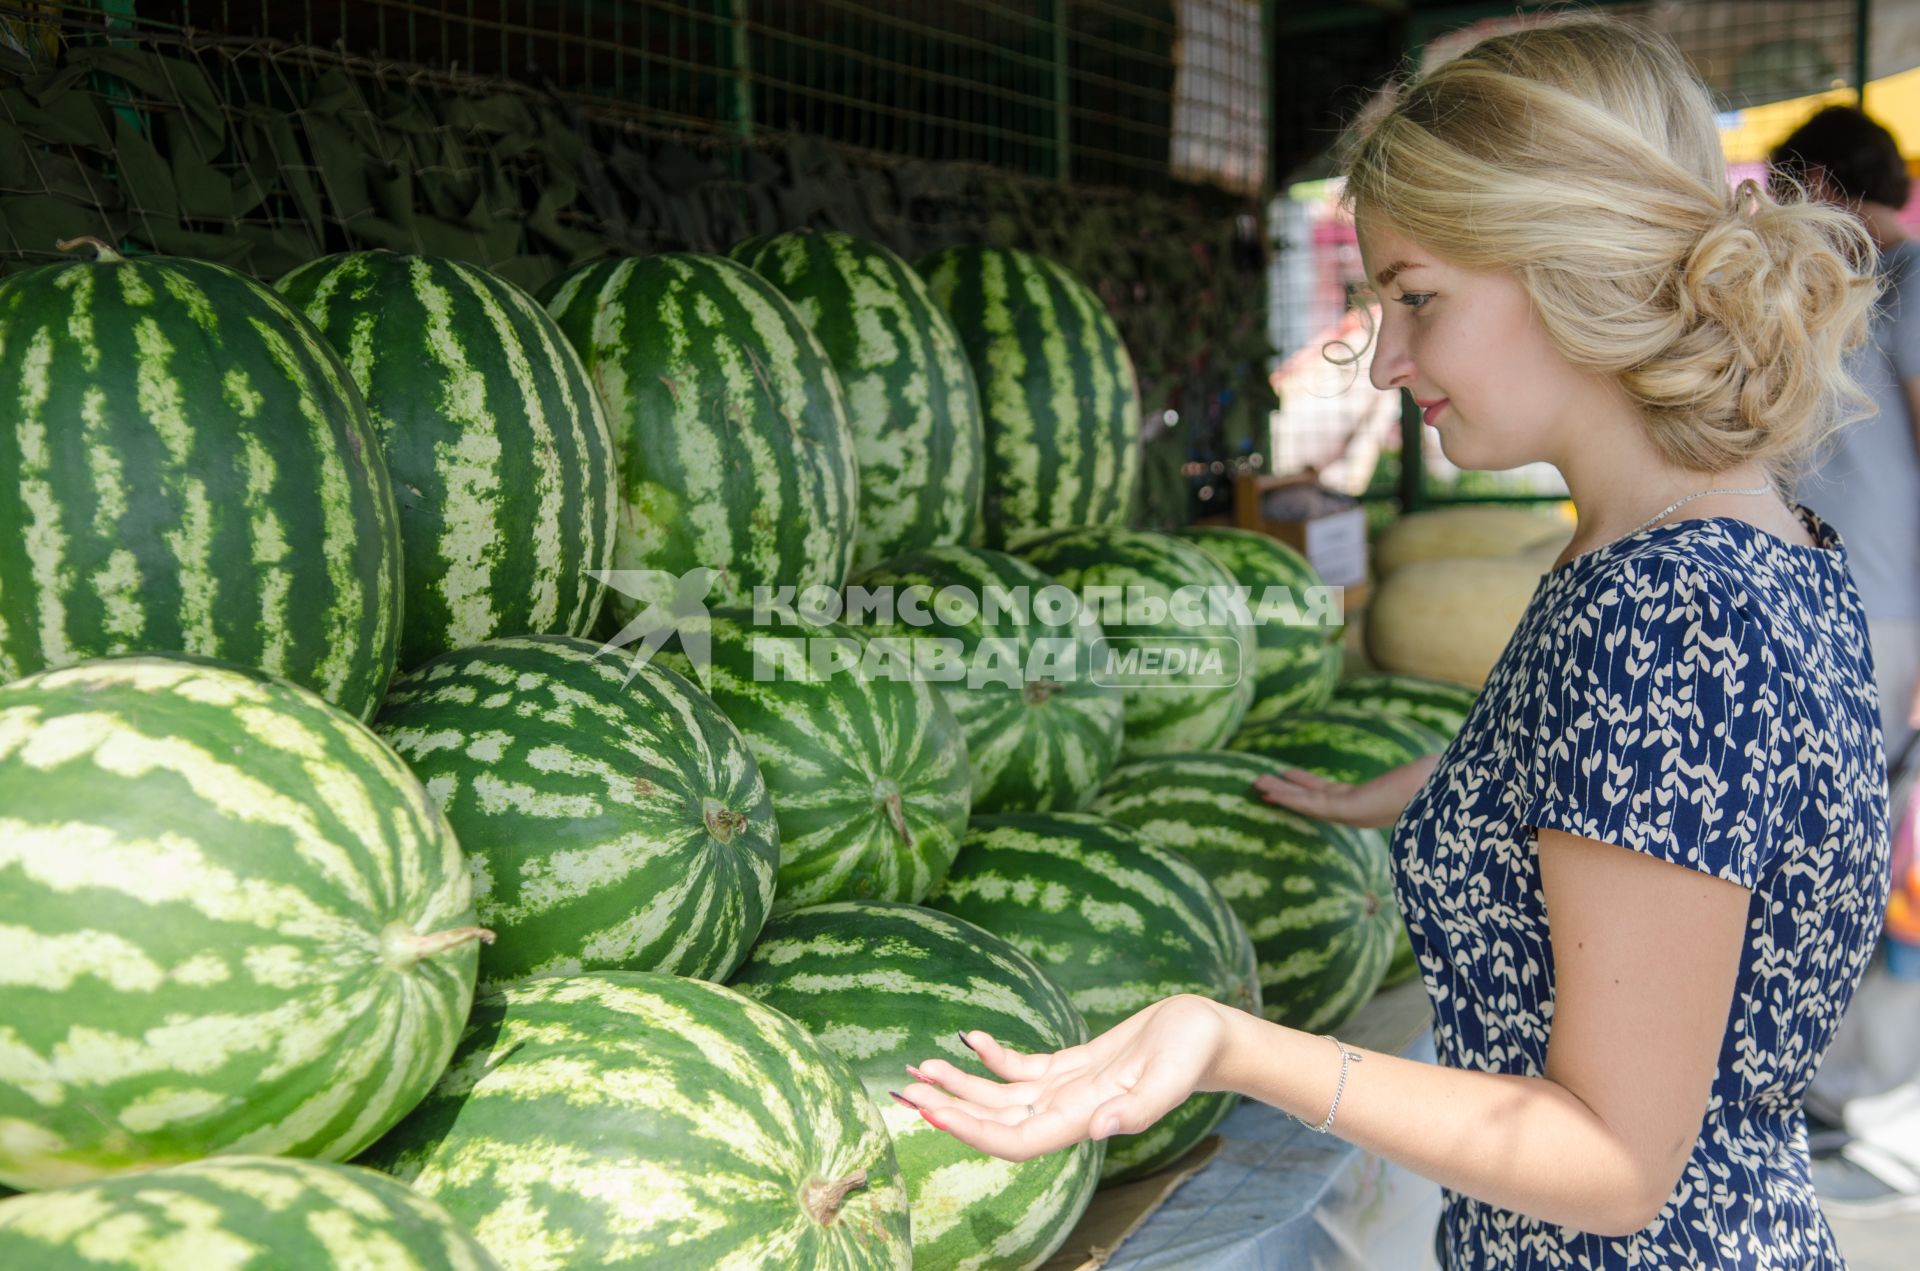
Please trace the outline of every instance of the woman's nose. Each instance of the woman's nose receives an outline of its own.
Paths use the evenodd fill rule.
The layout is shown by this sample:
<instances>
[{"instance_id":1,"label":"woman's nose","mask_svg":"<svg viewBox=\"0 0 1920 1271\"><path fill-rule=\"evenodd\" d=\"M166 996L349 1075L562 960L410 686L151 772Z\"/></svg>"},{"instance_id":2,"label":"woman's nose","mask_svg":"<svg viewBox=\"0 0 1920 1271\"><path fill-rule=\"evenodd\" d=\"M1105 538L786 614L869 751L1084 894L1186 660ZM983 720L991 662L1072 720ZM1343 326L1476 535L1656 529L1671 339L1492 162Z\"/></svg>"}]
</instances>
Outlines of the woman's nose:
<instances>
[{"instance_id":1,"label":"woman's nose","mask_svg":"<svg viewBox=\"0 0 1920 1271\"><path fill-rule=\"evenodd\" d=\"M1403 341L1384 326L1377 332L1375 352L1370 365L1369 378L1375 389L1386 391L1410 385L1413 381L1414 365Z\"/></svg>"}]
</instances>

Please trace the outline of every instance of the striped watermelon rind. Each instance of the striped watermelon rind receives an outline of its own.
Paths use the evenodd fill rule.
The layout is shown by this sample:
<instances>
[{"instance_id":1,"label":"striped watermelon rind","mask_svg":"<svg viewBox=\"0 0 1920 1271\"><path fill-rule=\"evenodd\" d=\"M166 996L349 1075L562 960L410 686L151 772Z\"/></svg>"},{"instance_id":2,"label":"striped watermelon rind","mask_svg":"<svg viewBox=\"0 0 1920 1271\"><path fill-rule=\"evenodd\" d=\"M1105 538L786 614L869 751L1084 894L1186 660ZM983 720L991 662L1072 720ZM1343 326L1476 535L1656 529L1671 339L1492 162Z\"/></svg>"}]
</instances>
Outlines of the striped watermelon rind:
<instances>
[{"instance_id":1,"label":"striped watermelon rind","mask_svg":"<svg viewBox=\"0 0 1920 1271\"><path fill-rule=\"evenodd\" d=\"M1425 726L1450 739L1461 730L1479 694L1474 688L1424 677L1389 673L1369 673L1347 678L1339 683L1333 694L1333 703L1403 716Z\"/></svg>"},{"instance_id":2,"label":"striped watermelon rind","mask_svg":"<svg viewBox=\"0 0 1920 1271\"><path fill-rule=\"evenodd\" d=\"M905 1271L911 1264L906 1190L885 1125L848 1067L792 1020L720 984L660 973L601 972L531 979L482 994L446 1075L411 1115L362 1158L446 1207L507 1267L627 1266L692 1271L792 1266L835 1271Z\"/></svg>"},{"instance_id":3,"label":"striped watermelon rind","mask_svg":"<svg viewBox=\"0 0 1920 1271\"><path fill-rule=\"evenodd\" d=\"M1129 826L1144 840L1185 857L1214 887L1246 924L1256 952L1264 1015L1270 1020L1309 1031L1326 1032L1346 1022L1380 987L1399 927L1385 842L1379 833L1314 820L1261 800L1251 789L1256 778L1279 771L1276 764L1253 755L1216 750L1150 757L1118 766L1090 808L1095 814Z\"/></svg>"},{"instance_id":4,"label":"striped watermelon rind","mask_svg":"<svg viewBox=\"0 0 1920 1271\"><path fill-rule=\"evenodd\" d=\"M604 412L578 356L543 307L518 287L477 267L452 260L372 251L328 256L297 268L274 285L335 348L367 404L395 488L405 557L401 668L495 637L548 633L585 636L597 619L606 588L598 573L611 565L616 493L612 445Z\"/></svg>"},{"instance_id":5,"label":"striped watermelon rind","mask_svg":"<svg viewBox=\"0 0 1920 1271\"><path fill-rule=\"evenodd\" d=\"M857 455L859 520L852 564L858 570L903 553L944 544L972 544L980 538L985 455L982 412L973 373L952 322L934 302L922 277L888 248L835 231L799 231L753 238L735 246L729 255L771 282L792 304L819 341L841 384Z\"/></svg>"},{"instance_id":6,"label":"striped watermelon rind","mask_svg":"<svg viewBox=\"0 0 1920 1271\"><path fill-rule=\"evenodd\" d=\"M712 256L670 253L646 258L599 261L565 274L542 293L550 313L579 354L606 407L619 473L620 495L614 549L615 569L680 576L696 569L719 570L717 601L751 604L757 587L839 587L848 573L857 525L858 485L855 446L838 380L823 348L790 303L766 280L734 261ZM638 580L610 596L610 615L624 624L650 603L671 599L669 580Z\"/></svg>"},{"instance_id":7,"label":"striped watermelon rind","mask_svg":"<svg viewBox=\"0 0 1920 1271\"><path fill-rule=\"evenodd\" d=\"M811 907L774 918L732 982L735 988L799 1021L828 1049L842 1056L865 1087L891 1134L911 1201L914 1271L996 1271L1037 1268L1065 1241L1091 1199L1104 1158L1105 1142L1085 1142L1022 1163L979 1154L889 1098L904 1078L904 1066L937 1056L980 1076L987 1073L957 1034L978 1028L1021 1053L1046 1053L1086 1042L1086 1024L1063 990L1017 949L973 924L922 906L885 902L842 902Z\"/></svg>"},{"instance_id":8,"label":"striped watermelon rind","mask_svg":"<svg viewBox=\"0 0 1920 1271\"><path fill-rule=\"evenodd\" d=\"M1255 679L1254 698L1242 726L1325 705L1333 693L1342 669L1342 622L1321 622L1316 603L1325 584L1304 556L1286 544L1262 533L1221 526L1176 528L1174 535L1206 552L1249 592L1255 645L1251 671ZM1273 605L1262 605L1271 591ZM1298 622L1285 621L1291 612Z\"/></svg>"},{"instance_id":9,"label":"striped watermelon rind","mask_svg":"<svg viewBox=\"0 0 1920 1271\"><path fill-rule=\"evenodd\" d=\"M1004 548L1023 535L1084 525L1120 525L1132 514L1141 472L1139 393L1134 368L1120 333L1099 297L1058 263L1019 250L968 246L941 250L917 262L933 297L952 319L972 363L983 410L988 455L983 512L986 546Z\"/></svg>"},{"instance_id":10,"label":"striped watermelon rind","mask_svg":"<svg viewBox=\"0 0 1920 1271\"><path fill-rule=\"evenodd\" d=\"M1122 758L1203 748L1221 744L1239 728L1253 697L1254 632L1244 605L1227 612L1215 603L1236 597L1235 579L1202 550L1166 533L1119 528L1085 527L1028 538L1015 545L1015 554L1080 595L1086 616L1100 624L1106 642L1096 656L1096 677L1111 669L1106 654L1151 648L1199 651L1218 656L1222 676L1179 674L1123 686L1126 710ZM1199 624L1181 622L1170 604L1161 622L1130 622L1133 597L1165 603L1188 588L1199 601ZM1119 619L1111 614L1100 589L1118 589Z\"/></svg>"},{"instance_id":11,"label":"striped watermelon rind","mask_svg":"<svg viewBox=\"0 0 1920 1271\"><path fill-rule=\"evenodd\" d=\"M381 1173L353 1166L265 1156L223 1156L25 1195L0 1205L0 1266L38 1271L153 1271L158 1267L217 1266L223 1271L283 1271L287 1268L362 1267L393 1271L500 1271L499 1264L439 1205Z\"/></svg>"},{"instance_id":12,"label":"striped watermelon rind","mask_svg":"<svg viewBox=\"0 0 1920 1271\"><path fill-rule=\"evenodd\" d=\"M497 936L480 956L483 985L536 975L598 970L660 971L719 981L731 974L757 936L771 904L779 858L779 836L772 800L745 740L700 688L661 664L632 669L629 660L583 640L555 636L498 640L441 656L396 681L374 727L411 767L452 825L475 873L478 920Z\"/></svg>"},{"instance_id":13,"label":"striped watermelon rind","mask_svg":"<svg viewBox=\"0 0 1920 1271\"><path fill-rule=\"evenodd\" d=\"M430 1087L447 1061L472 997L477 957L470 877L454 836L421 786L365 726L305 690L260 674L179 657L127 656L39 674L0 688L0 936L12 974L0 981L0 1180L17 1187L48 1187L225 1152L345 1159L386 1130Z\"/></svg>"},{"instance_id":14,"label":"striped watermelon rind","mask_svg":"<svg viewBox=\"0 0 1920 1271\"><path fill-rule=\"evenodd\" d=\"M940 693L965 733L971 773L972 808L975 813L1027 810L1074 810L1084 806L1118 758L1124 729L1124 696L1119 688L1096 682L1091 674L1093 645L1101 633L1098 624L1070 615L1055 624L1037 598L1056 581L1018 558L989 549L947 545L899 556L855 577L848 589L891 598L892 620L863 622L857 629L868 638L887 636L908 641L953 640L968 678L937 681ZM968 600L964 611L944 614L936 599L947 587ZM1043 661L1067 662L1071 658L1059 677L1044 675ZM925 623L907 620L908 604L917 604Z\"/></svg>"},{"instance_id":15,"label":"striped watermelon rind","mask_svg":"<svg viewBox=\"0 0 1920 1271\"><path fill-rule=\"evenodd\" d=\"M926 903L993 933L1019 949L1065 990L1095 1036L1157 1002L1180 994L1196 994L1259 1015L1261 1000L1255 953L1243 922L1192 863L1115 821L1081 813L1024 813L974 818L954 867ZM1109 1140L1102 1175L1102 1186L1145 1177L1175 1162L1221 1123L1239 1100L1232 1092L1197 1093L1146 1131Z\"/></svg>"},{"instance_id":16,"label":"striped watermelon rind","mask_svg":"<svg viewBox=\"0 0 1920 1271\"><path fill-rule=\"evenodd\" d=\"M125 259L97 242L98 260L48 265L0 279L0 378L15 387L9 427L0 430L0 471L12 474L0 507L0 682L108 654L182 652L257 667L313 689L357 718L371 715L393 671L401 624L401 546L394 494L364 404L337 357L306 321L272 290L216 263L168 257Z\"/></svg>"},{"instance_id":17,"label":"striped watermelon rind","mask_svg":"<svg viewBox=\"0 0 1920 1271\"><path fill-rule=\"evenodd\" d=\"M963 836L972 795L966 737L934 685L896 664L864 673L865 644L854 629L838 623L816 624L771 610L761 622L751 609L721 607L678 627L680 647L705 641L705 683L714 701L746 739L774 801L782 854L772 913L839 899L921 900L945 873ZM664 664L692 679L703 672L684 652L662 652ZM856 665L842 670L824 659L833 650L844 650Z\"/></svg>"}]
</instances>

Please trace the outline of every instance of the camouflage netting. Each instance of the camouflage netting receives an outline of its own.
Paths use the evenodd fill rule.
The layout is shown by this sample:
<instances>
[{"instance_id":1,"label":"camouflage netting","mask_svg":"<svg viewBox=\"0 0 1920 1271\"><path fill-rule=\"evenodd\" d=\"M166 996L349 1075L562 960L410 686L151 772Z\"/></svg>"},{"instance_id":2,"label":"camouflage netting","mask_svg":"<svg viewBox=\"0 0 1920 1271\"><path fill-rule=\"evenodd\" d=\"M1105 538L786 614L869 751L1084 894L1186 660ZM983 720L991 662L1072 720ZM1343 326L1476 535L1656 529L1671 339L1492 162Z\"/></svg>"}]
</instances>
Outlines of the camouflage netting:
<instances>
[{"instance_id":1,"label":"camouflage netting","mask_svg":"<svg viewBox=\"0 0 1920 1271\"><path fill-rule=\"evenodd\" d=\"M1265 377L1264 262L1258 205L1206 188L1090 189L1010 175L991 168L887 159L787 134L746 141L668 133L517 84L383 64L324 50L200 36L142 36L114 42L14 43L0 58L0 273L57 259L56 241L93 234L135 251L201 256L267 279L327 252L376 247L469 260L533 289L560 270L605 254L722 250L748 236L802 226L838 229L885 243L910 259L958 241L1018 246L1057 258L1096 288L1117 316L1141 375L1149 444L1139 523L1171 526L1188 518L1187 460L1239 454L1273 403Z\"/></svg>"}]
</instances>

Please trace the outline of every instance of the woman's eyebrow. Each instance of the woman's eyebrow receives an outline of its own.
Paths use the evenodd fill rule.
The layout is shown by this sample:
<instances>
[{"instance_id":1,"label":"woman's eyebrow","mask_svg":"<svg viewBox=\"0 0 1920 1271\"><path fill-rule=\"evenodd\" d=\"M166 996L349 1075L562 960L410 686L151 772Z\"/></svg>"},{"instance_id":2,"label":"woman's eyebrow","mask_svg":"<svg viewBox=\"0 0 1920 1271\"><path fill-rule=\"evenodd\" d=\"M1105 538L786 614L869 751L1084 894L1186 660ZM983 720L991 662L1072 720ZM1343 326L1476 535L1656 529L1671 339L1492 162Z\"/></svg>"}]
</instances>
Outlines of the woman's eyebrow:
<instances>
[{"instance_id":1,"label":"woman's eyebrow","mask_svg":"<svg viewBox=\"0 0 1920 1271\"><path fill-rule=\"evenodd\" d=\"M1404 271L1422 267L1419 263L1400 260L1391 263L1378 273L1375 280L1378 286L1383 288L1389 285L1397 275Z\"/></svg>"}]
</instances>

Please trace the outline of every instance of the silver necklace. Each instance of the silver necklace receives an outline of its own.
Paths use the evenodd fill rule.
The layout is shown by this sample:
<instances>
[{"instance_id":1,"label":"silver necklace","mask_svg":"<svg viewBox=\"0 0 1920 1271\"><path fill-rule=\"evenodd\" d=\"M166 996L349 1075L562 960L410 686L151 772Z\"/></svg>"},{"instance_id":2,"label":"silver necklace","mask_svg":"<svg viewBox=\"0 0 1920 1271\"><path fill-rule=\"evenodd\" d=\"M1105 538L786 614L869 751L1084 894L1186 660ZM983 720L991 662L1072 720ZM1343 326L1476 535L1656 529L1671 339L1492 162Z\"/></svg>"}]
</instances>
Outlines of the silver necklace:
<instances>
[{"instance_id":1,"label":"silver necklace","mask_svg":"<svg viewBox=\"0 0 1920 1271\"><path fill-rule=\"evenodd\" d=\"M1771 483L1750 489L1735 489L1725 488L1702 491L1680 498L1655 515L1642 523L1623 537L1636 535L1655 524L1685 504L1699 498L1720 494L1733 495L1760 495L1772 492L1773 488Z\"/></svg>"}]
</instances>

